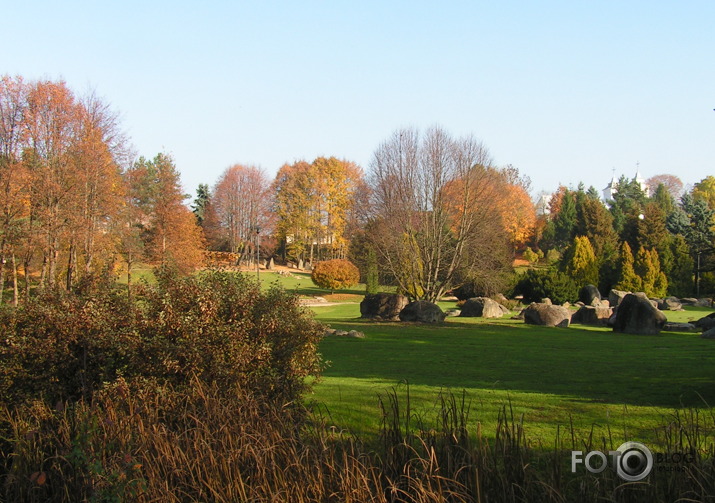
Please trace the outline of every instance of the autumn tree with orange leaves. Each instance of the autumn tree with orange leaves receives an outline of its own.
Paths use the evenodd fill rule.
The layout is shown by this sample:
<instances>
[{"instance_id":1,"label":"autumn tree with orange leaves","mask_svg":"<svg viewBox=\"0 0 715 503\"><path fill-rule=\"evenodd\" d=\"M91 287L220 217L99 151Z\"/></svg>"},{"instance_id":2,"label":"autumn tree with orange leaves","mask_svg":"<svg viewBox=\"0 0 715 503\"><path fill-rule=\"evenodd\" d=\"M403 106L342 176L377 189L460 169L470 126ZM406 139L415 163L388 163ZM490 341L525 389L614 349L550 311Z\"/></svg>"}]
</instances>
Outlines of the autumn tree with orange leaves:
<instances>
[{"instance_id":1,"label":"autumn tree with orange leaves","mask_svg":"<svg viewBox=\"0 0 715 503\"><path fill-rule=\"evenodd\" d=\"M190 272L203 265L203 256L204 246L202 233L196 222L194 215L184 203L188 196L183 193L180 181L180 175L169 155L161 153L151 160L140 158L128 172L132 202L139 210L138 225L142 228L147 256L150 260L159 263L161 267L175 267L182 273Z\"/></svg>"},{"instance_id":2,"label":"autumn tree with orange leaves","mask_svg":"<svg viewBox=\"0 0 715 503\"><path fill-rule=\"evenodd\" d=\"M114 227L118 221L117 215L123 205L125 188L121 167L127 158L127 142L119 126L117 116L104 101L91 94L79 98L61 81L44 80L27 82L20 77L3 76L0 87L0 262L9 263L14 289L13 302L18 302L18 270L22 270L25 297L29 297L31 277L37 277L40 288L73 288L79 279L112 265L116 248ZM4 286L8 267L1 267L0 272L0 287Z\"/></svg>"},{"instance_id":3,"label":"autumn tree with orange leaves","mask_svg":"<svg viewBox=\"0 0 715 503\"><path fill-rule=\"evenodd\" d=\"M4 265L11 256L13 289L13 303L17 305L19 294L18 290L17 257L21 250L22 240L28 231L28 219L30 212L30 199L29 194L30 176L22 160L22 150L25 145L26 133L23 122L26 108L28 87L20 77L15 79L5 76L0 81L0 229L0 304L5 282Z\"/></svg>"},{"instance_id":4,"label":"autumn tree with orange leaves","mask_svg":"<svg viewBox=\"0 0 715 503\"><path fill-rule=\"evenodd\" d=\"M491 166L491 159L486 148L472 137L454 139L441 129L435 127L422 135L414 129L398 130L375 150L369 180L372 192L372 231L369 236L382 264L395 278L401 291L414 299L437 300L449 289L479 275L496 277L507 268L508 240L499 212L494 209L492 202L498 194L498 185L492 181L500 172Z\"/></svg>"}]
</instances>

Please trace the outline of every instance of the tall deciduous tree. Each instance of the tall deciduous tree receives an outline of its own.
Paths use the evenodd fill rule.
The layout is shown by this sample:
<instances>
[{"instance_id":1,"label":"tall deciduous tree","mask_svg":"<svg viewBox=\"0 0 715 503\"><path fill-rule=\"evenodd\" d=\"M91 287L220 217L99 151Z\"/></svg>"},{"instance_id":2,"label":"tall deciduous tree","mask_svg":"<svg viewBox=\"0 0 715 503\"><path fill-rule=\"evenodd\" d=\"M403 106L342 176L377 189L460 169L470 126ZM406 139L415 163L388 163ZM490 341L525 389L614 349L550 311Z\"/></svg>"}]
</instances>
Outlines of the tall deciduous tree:
<instances>
[{"instance_id":1,"label":"tall deciduous tree","mask_svg":"<svg viewBox=\"0 0 715 503\"><path fill-rule=\"evenodd\" d=\"M187 197L181 189L180 176L171 157L160 152L152 161L141 157L131 169L128 174L130 180L133 202L142 213L140 221L145 230L146 248L150 259L158 262L163 266L175 266L182 272L188 272L202 265L204 248L201 232L191 211L183 203Z\"/></svg>"},{"instance_id":2,"label":"tall deciduous tree","mask_svg":"<svg viewBox=\"0 0 715 503\"><path fill-rule=\"evenodd\" d=\"M715 176L710 175L696 183L692 190L692 197L697 200L701 200L705 201L711 210L715 210Z\"/></svg>"},{"instance_id":3,"label":"tall deciduous tree","mask_svg":"<svg viewBox=\"0 0 715 503\"><path fill-rule=\"evenodd\" d=\"M212 232L213 245L221 248L222 243L230 252L237 254L239 263L254 256L257 244L257 236L271 231L272 221L270 211L272 203L272 195L269 190L270 183L264 171L254 166L245 166L237 164L226 169L214 187L210 212L213 216L208 220L215 220L218 229Z\"/></svg>"},{"instance_id":4,"label":"tall deciduous tree","mask_svg":"<svg viewBox=\"0 0 715 503\"><path fill-rule=\"evenodd\" d=\"M3 300L2 296L5 282L5 265L8 256L12 256L13 270L13 281L16 286L17 278L16 256L23 236L27 233L30 208L29 188L31 184L31 179L25 165L22 162L22 149L25 145L25 132L24 123L27 104L28 87L21 77L12 78L4 75L0 81L0 304ZM17 288L15 288L14 303L18 301Z\"/></svg>"},{"instance_id":5,"label":"tall deciduous tree","mask_svg":"<svg viewBox=\"0 0 715 503\"><path fill-rule=\"evenodd\" d=\"M413 297L434 301L453 286L458 277L466 278L480 271L495 274L495 264L501 264L505 256L507 239L499 214L493 210L494 184L489 181L502 173L491 167L491 160L485 147L471 137L455 140L442 129L434 128L421 137L416 130L406 129L397 131L374 152L369 181L373 196L374 219L378 226L370 236L383 265L394 276L402 291Z\"/></svg>"},{"instance_id":6,"label":"tall deciduous tree","mask_svg":"<svg viewBox=\"0 0 715 503\"><path fill-rule=\"evenodd\" d=\"M669 174L660 174L647 179L646 184L651 194L655 193L659 185L663 185L674 200L679 199L682 194L684 186L682 181L677 176Z\"/></svg>"},{"instance_id":7,"label":"tall deciduous tree","mask_svg":"<svg viewBox=\"0 0 715 503\"><path fill-rule=\"evenodd\" d=\"M31 156L27 156L35 184L32 197L36 210L37 218L41 225L44 243L41 285L55 286L58 278L57 267L64 233L74 231L70 224L75 214L74 209L79 205L77 189L80 183L79 175L73 156L73 150L79 140L82 111L74 95L64 82L41 81L34 84L29 91L26 124L30 141Z\"/></svg>"},{"instance_id":8,"label":"tall deciduous tree","mask_svg":"<svg viewBox=\"0 0 715 503\"><path fill-rule=\"evenodd\" d=\"M283 166L279 171L273 184L275 195L275 211L277 219L277 233L288 256L296 261L300 259L310 261L327 258L345 258L348 250L349 224L358 218L355 209L357 200L364 195L361 169L354 163L332 157L328 158L319 157L310 164L303 161Z\"/></svg>"},{"instance_id":9,"label":"tall deciduous tree","mask_svg":"<svg viewBox=\"0 0 715 503\"><path fill-rule=\"evenodd\" d=\"M68 234L67 267L66 272L66 288L71 288L78 264L78 255L81 255L82 273L87 275L93 272L98 254L103 255L102 265L112 260L111 256L116 247L115 236L108 232L116 221L124 200L125 188L121 175L121 163L125 155L125 140L119 128L117 115L104 102L94 95L89 95L81 102L79 132L73 152L73 160L77 184L75 190L77 205L74 212L70 212L71 230Z\"/></svg>"},{"instance_id":10,"label":"tall deciduous tree","mask_svg":"<svg viewBox=\"0 0 715 503\"><path fill-rule=\"evenodd\" d=\"M491 181L496 184L495 190L494 208L500 215L502 223L513 249L517 249L525 245L532 237L535 231L536 223L536 212L534 204L529 195L527 186L516 176L512 176L515 168L507 167L503 176L496 176Z\"/></svg>"}]
</instances>

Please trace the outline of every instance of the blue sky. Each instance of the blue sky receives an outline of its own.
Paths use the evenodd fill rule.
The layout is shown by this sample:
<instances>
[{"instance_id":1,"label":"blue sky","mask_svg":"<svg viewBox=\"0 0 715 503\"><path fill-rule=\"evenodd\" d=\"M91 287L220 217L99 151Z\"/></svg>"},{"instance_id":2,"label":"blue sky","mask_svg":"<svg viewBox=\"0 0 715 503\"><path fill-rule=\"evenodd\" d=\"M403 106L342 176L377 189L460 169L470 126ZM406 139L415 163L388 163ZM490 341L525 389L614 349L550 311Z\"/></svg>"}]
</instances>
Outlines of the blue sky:
<instances>
[{"instance_id":1,"label":"blue sky","mask_svg":"<svg viewBox=\"0 0 715 503\"><path fill-rule=\"evenodd\" d=\"M375 148L397 128L408 126L423 128L438 124L456 136L472 134L484 142L498 165L513 164L532 179L534 192L555 190L559 183L575 186L579 181L603 189L613 173L634 175L637 161L644 178L668 172L691 184L715 172L715 1L660 1L340 2L180 2L95 2L3 2L0 73L36 78L64 79L78 94L92 88L118 111L138 154L150 157L161 151L173 154L188 193L200 183L213 184L225 168L234 163L257 164L272 174L285 162L331 155L352 160L367 168Z\"/></svg>"}]
</instances>

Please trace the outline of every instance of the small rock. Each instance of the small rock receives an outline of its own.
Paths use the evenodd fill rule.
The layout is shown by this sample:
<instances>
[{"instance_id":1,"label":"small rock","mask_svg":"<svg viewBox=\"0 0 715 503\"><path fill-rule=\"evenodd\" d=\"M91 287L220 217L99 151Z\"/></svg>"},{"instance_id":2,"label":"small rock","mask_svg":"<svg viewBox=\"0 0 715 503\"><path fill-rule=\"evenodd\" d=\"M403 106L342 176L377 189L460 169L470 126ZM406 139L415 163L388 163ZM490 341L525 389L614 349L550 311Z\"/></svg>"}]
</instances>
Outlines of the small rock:
<instances>
[{"instance_id":1,"label":"small rock","mask_svg":"<svg viewBox=\"0 0 715 503\"><path fill-rule=\"evenodd\" d=\"M697 327L690 323L686 323L666 322L662 329L663 331L680 332L693 332L697 331Z\"/></svg>"}]
</instances>

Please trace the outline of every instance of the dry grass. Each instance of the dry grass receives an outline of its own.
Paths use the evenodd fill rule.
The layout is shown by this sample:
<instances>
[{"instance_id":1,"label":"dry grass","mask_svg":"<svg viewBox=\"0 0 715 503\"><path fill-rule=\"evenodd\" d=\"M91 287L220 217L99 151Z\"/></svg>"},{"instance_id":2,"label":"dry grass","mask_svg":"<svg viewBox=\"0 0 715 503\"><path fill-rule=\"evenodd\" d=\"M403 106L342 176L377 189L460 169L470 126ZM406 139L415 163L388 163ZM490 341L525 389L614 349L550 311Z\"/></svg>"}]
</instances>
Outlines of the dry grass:
<instances>
[{"instance_id":1,"label":"dry grass","mask_svg":"<svg viewBox=\"0 0 715 503\"><path fill-rule=\"evenodd\" d=\"M183 394L167 388L131 387L121 380L98 395L93 402L53 407L39 403L3 412L2 500L9 502L70 501L211 502L455 502L676 501L707 501L715 491L712 440L700 434L714 419L697 411L677 416L661 430L673 451L692 449L698 456L685 472L653 473L646 483L625 484L608 471L598 475L571 474L568 463L571 445L533 446L524 435L522 425L507 406L502 410L494 442L485 441L478 424L469 421L469 405L462 396L440 395L438 421L427 425L410 410L409 394L401 399L394 391L381 399L383 423L380 448L368 449L357 440L326 428L317 416L305 416L294 408L263 403L242 392L228 397L197 381ZM598 446L577 446L587 451Z\"/></svg>"}]
</instances>

